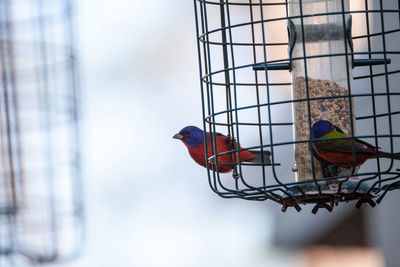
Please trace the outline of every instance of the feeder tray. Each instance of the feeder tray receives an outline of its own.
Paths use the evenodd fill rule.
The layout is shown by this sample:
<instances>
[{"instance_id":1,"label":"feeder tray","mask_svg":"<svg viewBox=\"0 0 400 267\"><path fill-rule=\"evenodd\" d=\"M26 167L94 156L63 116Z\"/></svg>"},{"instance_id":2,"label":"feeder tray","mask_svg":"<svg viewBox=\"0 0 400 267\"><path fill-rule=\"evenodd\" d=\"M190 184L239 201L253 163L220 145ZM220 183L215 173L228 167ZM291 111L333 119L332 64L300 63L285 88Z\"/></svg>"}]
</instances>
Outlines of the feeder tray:
<instances>
[{"instance_id":1,"label":"feeder tray","mask_svg":"<svg viewBox=\"0 0 400 267\"><path fill-rule=\"evenodd\" d=\"M371 192L371 187L365 184L360 184L359 180L350 179L341 183L337 180L333 181L329 181L317 182L318 187L314 181L301 184L288 186L290 196L283 197L283 206L282 211L286 211L287 207L293 206L294 203L301 204L311 204L316 203L315 207L313 208L312 213L316 214L319 208L326 208L330 213L336 205L337 206L341 202L347 202L357 200L356 208L360 208L363 203L368 202L373 208L376 205L373 199L378 196ZM341 186L340 192L339 190L339 186Z\"/></svg>"}]
</instances>

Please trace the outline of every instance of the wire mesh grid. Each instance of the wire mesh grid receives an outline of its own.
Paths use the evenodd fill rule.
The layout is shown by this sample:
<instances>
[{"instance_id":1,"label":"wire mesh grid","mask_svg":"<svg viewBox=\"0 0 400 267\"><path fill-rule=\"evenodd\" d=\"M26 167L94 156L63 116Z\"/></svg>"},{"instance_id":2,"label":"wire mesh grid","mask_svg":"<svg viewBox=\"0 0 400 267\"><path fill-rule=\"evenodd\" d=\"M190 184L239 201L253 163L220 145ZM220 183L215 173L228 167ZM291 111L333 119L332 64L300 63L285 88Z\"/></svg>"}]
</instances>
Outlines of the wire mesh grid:
<instances>
[{"instance_id":1,"label":"wire mesh grid","mask_svg":"<svg viewBox=\"0 0 400 267\"><path fill-rule=\"evenodd\" d=\"M379 158L369 160L359 168L356 164L354 140L364 140L391 153L399 152L400 79L399 47L400 37L400 1L349 1L340 0L312 1L308 0L274 1L250 0L194 0L204 124L205 133L226 133L247 150L271 151L271 158L263 160L263 164L248 164L240 160L239 146L232 145L230 151L222 152L217 150L215 137L205 141L211 143L211 152L206 149L207 161L213 165L208 167L209 184L214 192L225 198L240 198L252 200L272 200L283 205L282 210L293 207L300 211L300 204L315 203L314 214L320 207L330 210L341 201L358 200L357 207L366 201L373 206L381 201L388 191L400 188L399 164L396 160ZM313 106L320 105L322 101L340 101L344 101L346 108L335 106L330 112L347 120L347 136L334 139L352 139L352 167L329 174L316 165L321 164L311 147L313 140L310 134L313 120ZM296 163L300 144L310 166L310 179L298 180L299 169ZM292 91L298 80L292 78L299 65L303 68L302 95ZM334 77L338 72L344 73L340 86L331 80L311 76L319 71L324 76ZM218 165L235 165L233 179L218 172ZM312 93L314 89L324 88L347 88L347 91L318 95ZM316 68L313 60L331 60L331 69L326 69L323 61ZM231 163L218 163L218 157L227 154L231 155ZM309 53L312 41L324 47L314 53ZM339 52L335 50L332 40L336 34L342 48ZM325 8L323 12L317 9L306 10L307 5L316 3ZM308 29L316 29L314 36L304 36ZM340 8L334 12L328 8L331 3ZM335 17L338 26L334 27L329 21ZM298 138L298 133L303 130L309 133ZM297 5L297 14L291 10L291 5ZM324 36L323 32L328 32L329 40L323 40ZM341 60L341 64L336 64L336 59ZM312 19L318 19L313 23L308 22ZM297 109L301 104L305 109Z\"/></svg>"},{"instance_id":2,"label":"wire mesh grid","mask_svg":"<svg viewBox=\"0 0 400 267\"><path fill-rule=\"evenodd\" d=\"M78 131L78 89L77 72L72 25L73 2L66 0L20 0L16 1L0 0L0 151L1 155L0 166L0 266L20 266L65 260L78 255L83 238L83 207L80 168L80 157Z\"/></svg>"}]
</instances>

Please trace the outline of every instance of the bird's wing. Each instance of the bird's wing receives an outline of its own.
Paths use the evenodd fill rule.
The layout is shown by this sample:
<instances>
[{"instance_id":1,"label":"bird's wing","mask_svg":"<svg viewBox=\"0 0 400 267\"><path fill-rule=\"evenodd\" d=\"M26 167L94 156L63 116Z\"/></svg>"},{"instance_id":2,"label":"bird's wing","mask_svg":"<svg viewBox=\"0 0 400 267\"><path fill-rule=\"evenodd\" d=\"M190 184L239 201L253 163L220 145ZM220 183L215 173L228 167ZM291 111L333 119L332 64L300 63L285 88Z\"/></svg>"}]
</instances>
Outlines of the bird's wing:
<instances>
[{"instance_id":1,"label":"bird's wing","mask_svg":"<svg viewBox=\"0 0 400 267\"><path fill-rule=\"evenodd\" d=\"M216 132L212 134L211 133L207 133L207 139L210 143L214 141L214 137L215 135L216 144L221 148L223 148L223 151L230 150L234 148L237 148L238 144L235 139L232 139L229 137L217 132ZM232 140L233 140L235 145L233 148L233 145Z\"/></svg>"},{"instance_id":2,"label":"bird's wing","mask_svg":"<svg viewBox=\"0 0 400 267\"><path fill-rule=\"evenodd\" d=\"M354 140L362 144L363 144L372 149L378 149L381 147L377 147L370 144L364 141L359 139L356 139ZM342 129L341 130L338 126L334 125L333 124L333 128L336 129L334 130L342 134L345 134Z\"/></svg>"},{"instance_id":3,"label":"bird's wing","mask_svg":"<svg viewBox=\"0 0 400 267\"><path fill-rule=\"evenodd\" d=\"M233 141L234 143L236 148L238 145L238 144L235 138L230 136L226 136L223 134L216 132L215 134L216 138L222 142L226 143L228 145L233 145ZM210 135L210 133L207 133L207 137L209 138L213 135Z\"/></svg>"},{"instance_id":4,"label":"bird's wing","mask_svg":"<svg viewBox=\"0 0 400 267\"><path fill-rule=\"evenodd\" d=\"M216 132L212 134L208 132L206 133L207 139L209 142L211 138L212 139L215 134L215 137L219 139L221 136L225 136L223 134Z\"/></svg>"},{"instance_id":5,"label":"bird's wing","mask_svg":"<svg viewBox=\"0 0 400 267\"><path fill-rule=\"evenodd\" d=\"M354 147L354 152L357 153L373 154L377 150L372 146L368 146L361 143L356 140L355 139L354 146L350 138L349 140L332 140L322 141L314 143L314 146L320 151L330 152L345 153L352 153Z\"/></svg>"},{"instance_id":6,"label":"bird's wing","mask_svg":"<svg viewBox=\"0 0 400 267\"><path fill-rule=\"evenodd\" d=\"M334 125L333 124L333 128L336 129L334 130L340 133L345 134L342 129L341 130L338 126Z\"/></svg>"},{"instance_id":7,"label":"bird's wing","mask_svg":"<svg viewBox=\"0 0 400 267\"><path fill-rule=\"evenodd\" d=\"M364 145L371 149L372 149L376 150L380 148L381 147L377 147L373 145L369 144L369 143L362 140L356 138L355 141Z\"/></svg>"}]
</instances>

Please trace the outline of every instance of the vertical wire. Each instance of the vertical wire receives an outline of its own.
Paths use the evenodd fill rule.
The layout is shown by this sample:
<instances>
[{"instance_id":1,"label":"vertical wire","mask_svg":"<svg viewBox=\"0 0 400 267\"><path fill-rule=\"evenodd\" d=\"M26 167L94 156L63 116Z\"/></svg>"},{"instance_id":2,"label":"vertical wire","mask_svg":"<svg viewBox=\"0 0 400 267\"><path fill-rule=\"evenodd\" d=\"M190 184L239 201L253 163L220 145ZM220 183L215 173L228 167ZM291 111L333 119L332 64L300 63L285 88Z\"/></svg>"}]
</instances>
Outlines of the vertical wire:
<instances>
[{"instance_id":1,"label":"vertical wire","mask_svg":"<svg viewBox=\"0 0 400 267\"><path fill-rule=\"evenodd\" d=\"M228 29L230 45L230 49L232 69L233 88L234 96L234 107L235 113L236 129L237 143L240 144L239 131L238 117L237 104L237 97L236 76L236 72L234 56L233 45L233 40L231 26L230 13L229 0L226 0L227 17L228 25ZM236 153L237 151L238 158L240 174L240 178L242 182L244 182L241 165L240 146L235 144L233 141L232 153L229 154L234 156L233 161L231 156L231 162L236 163ZM230 88L229 93L230 110L232 110L231 95ZM235 185L237 191L238 189L238 179L235 179ZM231 125L232 129L232 138L234 141L234 135L233 124ZM231 117L231 124L233 121L232 112L229 112ZM233 167L236 168L236 166Z\"/></svg>"},{"instance_id":2,"label":"vertical wire","mask_svg":"<svg viewBox=\"0 0 400 267\"><path fill-rule=\"evenodd\" d=\"M285 3L286 15L287 20L289 16L288 4L288 0L285 0Z\"/></svg>"},{"instance_id":3,"label":"vertical wire","mask_svg":"<svg viewBox=\"0 0 400 267\"><path fill-rule=\"evenodd\" d=\"M225 81L226 97L226 107L227 111L228 135L232 135L232 137L234 137L233 130L233 126L232 105L230 85L229 64L227 46L226 28L225 17L224 5L224 0L220 0L220 13L221 31L222 47L223 57ZM228 10L228 1L226 4ZM228 20L229 22L229 17Z\"/></svg>"},{"instance_id":4,"label":"vertical wire","mask_svg":"<svg viewBox=\"0 0 400 267\"><path fill-rule=\"evenodd\" d=\"M7 40L3 40L7 42L8 83L10 86L4 90L4 99L7 121L7 125L8 149L9 159L11 178L13 182L14 207L12 207L11 212L14 213L13 220L14 236L18 238L18 230L17 226L18 222L18 212L21 205L19 202L22 202L21 194L21 186L23 186L20 175L21 171L20 158L20 146L18 133L19 127L17 112L18 112L15 95L16 88L15 69L14 59L15 55L13 47L14 47L13 41L14 43L12 24L12 18L10 10L12 5L10 0L6 0L5 14L6 21L9 21L6 24ZM18 250L18 241L16 240L14 245L16 250Z\"/></svg>"},{"instance_id":5,"label":"vertical wire","mask_svg":"<svg viewBox=\"0 0 400 267\"><path fill-rule=\"evenodd\" d=\"M292 132L293 136L292 139L294 142L295 138L295 126L294 122L295 118L294 113L294 98L293 91L289 88L291 96L291 99L290 104L292 110L291 113L292 119L291 117L292 127ZM292 68L291 53L289 49L290 41L288 35L288 56L289 68L289 72L291 72ZM290 20L289 15L289 9L288 0L285 0L286 9L286 13L287 25L289 21ZM295 149L295 144L292 144L293 153L294 155ZM292 160L295 160L295 158L292 158ZM296 174L293 176L296 177Z\"/></svg>"},{"instance_id":6,"label":"vertical wire","mask_svg":"<svg viewBox=\"0 0 400 267\"><path fill-rule=\"evenodd\" d=\"M236 70L234 57L233 42L233 37L231 27L230 13L229 4L229 0L226 0L227 11L228 25L229 40L231 45L230 44L230 49L232 68L232 72L234 97L234 101L235 119L237 123L239 121L238 116L237 92L236 79ZM232 153L233 151L235 156L234 158L236 163L236 151L238 155L238 162L239 162L238 166L240 174L240 179L243 184L250 189L255 190L260 190L250 185L244 180L242 173L242 169L240 152L240 148L239 125L240 124L236 123L236 132L238 144L232 151ZM238 190L237 186L236 189ZM236 181L238 180L237 178Z\"/></svg>"},{"instance_id":7,"label":"vertical wire","mask_svg":"<svg viewBox=\"0 0 400 267\"><path fill-rule=\"evenodd\" d=\"M397 7L398 12L396 13L399 13L398 20L399 18L399 28L400 26L400 0L398 0L398 6L397 4L398 8Z\"/></svg>"},{"instance_id":8,"label":"vertical wire","mask_svg":"<svg viewBox=\"0 0 400 267\"><path fill-rule=\"evenodd\" d=\"M204 69L204 74L206 75L200 77L200 82L202 83L204 78L206 79L205 83L206 87L208 115L211 115L210 94L210 88L208 80L208 74L209 76L207 65L208 67L207 54L205 39L205 35L206 30L205 29L204 14L203 7L200 2L200 12L202 35L204 35L204 42L202 42L203 51ZM205 123L206 116L204 114L203 119L205 147L205 158L208 162L208 154L210 154L208 151L208 142L210 142L211 154L212 156L213 152L213 143L214 139L210 137L208 141L207 134L207 126ZM216 172L212 171L212 177L214 185L213 190L218 194L218 186L215 173ZM198 25L198 11L196 1L194 0L195 6L196 25ZM206 164L209 182L211 186L211 180L209 164ZM200 37L198 27L197 30L197 42L200 42ZM209 132L211 132L211 122L208 124L209 128ZM200 65L201 68L201 54L200 57ZM203 0L196 0L198 1L205 1ZM204 91L203 87L200 88ZM200 67L200 71L202 70ZM197 44L200 45L200 43Z\"/></svg>"},{"instance_id":9,"label":"vertical wire","mask_svg":"<svg viewBox=\"0 0 400 267\"><path fill-rule=\"evenodd\" d=\"M257 110L259 134L259 138L261 153L262 164L263 186L264 188L266 185L266 178L264 162L264 153L262 133L262 129L261 122L262 124L261 115L260 101L259 92L259 86L258 75L257 71L254 71L255 85L256 92ZM257 52L255 44L256 40L255 38L254 21L253 11L252 0L249 0L250 15L251 21L252 44L253 52L253 61L255 65L257 62L257 57L256 52Z\"/></svg>"},{"instance_id":10,"label":"vertical wire","mask_svg":"<svg viewBox=\"0 0 400 267\"><path fill-rule=\"evenodd\" d=\"M346 181L354 174L356 166L356 156L355 145L354 126L352 102L351 82L350 79L354 78L350 76L349 58L348 55L349 55L348 48L348 41L346 35L346 26L345 9L344 0L341 0L342 12L341 11L342 17L343 30L344 44L345 51L346 71L347 80L348 92L349 107L350 115L350 126L351 130L352 150L353 164L351 174L341 181L338 188L338 193L340 193L343 182Z\"/></svg>"},{"instance_id":11,"label":"vertical wire","mask_svg":"<svg viewBox=\"0 0 400 267\"><path fill-rule=\"evenodd\" d=\"M274 149L273 135L272 128L272 118L271 113L270 96L269 79L268 74L267 61L267 57L266 40L265 33L264 20L263 7L262 0L259 0L260 11L261 19L262 34L263 44L263 52L264 56L265 72L264 70L266 83L267 97L268 116L269 128L270 140L271 150L272 172L275 180L276 182L287 189L287 186L282 183L278 178L276 174L275 164Z\"/></svg>"},{"instance_id":12,"label":"vertical wire","mask_svg":"<svg viewBox=\"0 0 400 267\"><path fill-rule=\"evenodd\" d=\"M202 61L200 43L199 22L198 16L197 1L199 0L194 0L194 9L196 29L196 40L198 52L199 70L200 80L201 98L202 102L203 126L204 131L203 136L204 136L205 152L205 159L207 163L208 157L208 145L206 130L207 127L206 122L206 114L205 107L204 92L202 68ZM210 169L206 163L209 184L213 191L218 193L218 189L217 186L214 171L213 176L214 187L211 181ZM205 64L205 73L207 77L207 67L206 69L207 64L205 44L203 42L203 49ZM210 114L209 94L208 90L208 83L206 83L207 98L208 110L208 114ZM204 28L203 11L200 3L201 14L202 32L204 35Z\"/></svg>"},{"instance_id":13,"label":"vertical wire","mask_svg":"<svg viewBox=\"0 0 400 267\"><path fill-rule=\"evenodd\" d=\"M331 42L328 41L328 53L331 54L332 52L332 46ZM325 3L325 8L328 12L329 9L329 5L327 0ZM333 68L329 68L330 70L330 77L333 78ZM329 23L329 15L327 15L326 18L327 18L326 22Z\"/></svg>"},{"instance_id":14,"label":"vertical wire","mask_svg":"<svg viewBox=\"0 0 400 267\"><path fill-rule=\"evenodd\" d=\"M15 57L16 56L14 51L13 38L9 38L8 42L8 46L11 56L9 59L10 69L11 69L10 76L10 80L12 87L10 93L12 96L12 109L13 113L15 137L14 148L14 154L15 158L16 158L14 162L16 171L14 173L15 177L18 177L18 181L20 186L19 191L19 195L21 199L23 194L24 186L24 170L22 160L22 155L20 135L20 118L18 100L18 90L16 74ZM10 23L7 24L8 31L12 34L13 29L11 27L12 23L10 18ZM9 5L10 8L6 8L7 16L11 18L10 11L12 5Z\"/></svg>"},{"instance_id":15,"label":"vertical wire","mask_svg":"<svg viewBox=\"0 0 400 267\"><path fill-rule=\"evenodd\" d=\"M8 16L8 11L9 5L7 0L5 4L4 12L5 22L1 27L2 34L1 35L3 39L2 42L3 43L2 50L2 58L1 62L3 71L2 75L3 77L3 96L4 112L6 124L5 129L6 133L5 134L7 141L7 155L8 163L10 182L12 190L12 198L16 208L18 207L18 203L15 172L14 165L14 159L12 134L12 123L10 102L9 100L10 98L9 93L11 92L12 88L11 74L13 71L10 64L10 59L13 55L11 53L11 38L9 30L9 23L11 23Z\"/></svg>"},{"instance_id":16,"label":"vertical wire","mask_svg":"<svg viewBox=\"0 0 400 267\"><path fill-rule=\"evenodd\" d=\"M210 98L208 101L211 107L211 118L210 137L210 141L211 155L217 155L216 142L216 135L212 133L216 132L215 128L214 105L213 89L211 69L211 64L210 49L208 29L207 14L207 5L206 1L202 1L202 10L204 17L204 31L205 41L207 49L207 61L208 59L207 71L209 74L209 86ZM213 167L213 175L217 177L214 178L220 183L219 174L215 169L215 167ZM215 157L215 164L214 166L218 166L218 157ZM207 142L209 138L205 138L205 147L207 148L208 146ZM209 166L207 163L207 168ZM208 161L208 156L207 159Z\"/></svg>"},{"instance_id":17,"label":"vertical wire","mask_svg":"<svg viewBox=\"0 0 400 267\"><path fill-rule=\"evenodd\" d=\"M222 188L228 192L232 191L228 189L221 183L220 174L218 170L218 152L216 142L216 129L214 105L213 85L212 76L211 63L210 48L210 44L208 31L208 27L207 6L206 1L203 1L204 18L205 26L205 34L206 40L205 40L207 48L208 70L210 81L210 97L211 107L212 115L211 113L212 123L212 127L210 133L210 141L212 138L211 146L212 155L216 156L215 157L215 164L216 168L213 167L213 172L216 173L216 178L218 182L221 187Z\"/></svg>"},{"instance_id":18,"label":"vertical wire","mask_svg":"<svg viewBox=\"0 0 400 267\"><path fill-rule=\"evenodd\" d=\"M206 32L205 28L204 15L203 5L201 3L205 0L196 0L200 2L199 3L200 11L201 25L203 40L202 44L203 48L204 66L204 73L205 73L204 77L201 77L201 81L205 79L204 83L206 84L207 104L208 111L207 114L211 117L211 107L210 90L208 74L208 67L206 43L206 37L205 39ZM206 126L203 133L204 137L206 162L208 161L209 154L213 155L213 143L214 139L210 137L210 140L208 140L206 132L207 132ZM215 173L216 172L212 171L212 175L215 191L218 192L216 177ZM210 180L211 179L210 175L210 171L209 164L206 164L207 168L207 172ZM197 5L195 5L196 19L198 16ZM211 126L211 122L208 123L209 128L209 132L212 132ZM210 150L212 151L208 152L208 144L210 141ZM198 42L201 40L198 36ZM205 117L202 119L205 120Z\"/></svg>"},{"instance_id":19,"label":"vertical wire","mask_svg":"<svg viewBox=\"0 0 400 267\"><path fill-rule=\"evenodd\" d=\"M384 62L385 76L386 90L388 113L389 126L390 146L390 153L393 153L393 138L392 119L391 112L390 91L390 87L388 73L387 59L386 40L386 36L384 24L384 17L383 4L382 0L379 1L380 7L381 28L382 36L382 42L383 48ZM390 161L390 166L387 170L391 170L393 166L394 161L392 158Z\"/></svg>"},{"instance_id":20,"label":"vertical wire","mask_svg":"<svg viewBox=\"0 0 400 267\"><path fill-rule=\"evenodd\" d=\"M225 68L224 74L225 78L226 100L226 107L227 111L230 111L232 108L231 96L230 91L230 85L229 64L227 46L226 28L225 17L224 4L224 0L220 0L220 5L219 3L220 11L221 32L222 48L223 56L224 70ZM228 135L231 135L231 132L233 132L232 119L232 112L228 112L225 114L227 115L228 131Z\"/></svg>"},{"instance_id":21,"label":"vertical wire","mask_svg":"<svg viewBox=\"0 0 400 267\"><path fill-rule=\"evenodd\" d=\"M224 6L224 0L220 0L220 9L221 27L222 49L223 53L224 71L226 87L226 107L227 111L228 135L233 140L235 140L234 130L233 126L232 103L232 98L230 85L229 64L226 31L225 15ZM232 164L236 163L236 153L234 153L236 149L239 149L239 146L236 146L234 141L229 145L230 150L232 150L232 153L229 153L230 161ZM233 51L232 38L229 9L229 4L228 0L226 2L228 27L228 31L230 36L230 43L231 51ZM234 93L236 97L236 83L235 78L234 59L233 52L231 52L231 60L233 72L233 81ZM235 179L235 187L238 191L238 179ZM238 126L236 123L237 133L238 135ZM240 154L239 156L239 167L240 165ZM236 170L236 166L232 166ZM236 122L238 121L236 115Z\"/></svg>"},{"instance_id":22,"label":"vertical wire","mask_svg":"<svg viewBox=\"0 0 400 267\"><path fill-rule=\"evenodd\" d=\"M291 116L292 127L291 125L293 137L292 138L293 142L295 139L295 129L294 118L295 120L294 113L294 98L293 91L289 87L291 97L290 106L292 110L291 111ZM288 34L288 57L289 67L289 71L290 73L292 68L291 53L289 47L290 43L289 36ZM287 24L289 24L289 19L290 21L289 14L289 9L288 0L285 0L285 4L286 16ZM293 154L294 154L296 144L292 144ZM292 160L295 160L295 158L292 158ZM293 176L296 177L296 174Z\"/></svg>"},{"instance_id":23,"label":"vertical wire","mask_svg":"<svg viewBox=\"0 0 400 267\"><path fill-rule=\"evenodd\" d=\"M232 27L230 17L229 0L226 0L227 12L228 25L228 29L230 45L230 50L232 67L232 71L234 98L234 105L236 125L237 144L236 145L234 141L234 147L232 151L231 155L234 154L234 161L236 164L236 152L237 154L238 162L238 166L240 174L240 179L243 184L250 189L254 190L257 189L247 183L243 177L242 173L242 169L240 151L240 147L239 126L237 97L236 74L236 70L234 57L233 42ZM235 179L236 190L238 190L237 184L239 179ZM234 167L237 168L237 166ZM232 106L231 109L232 111Z\"/></svg>"},{"instance_id":24,"label":"vertical wire","mask_svg":"<svg viewBox=\"0 0 400 267\"><path fill-rule=\"evenodd\" d=\"M72 9L75 3L73 0L64 0L63 4L66 8L66 13L64 18L66 29L66 43L70 47L68 52L70 66L66 71L69 73L68 86L72 94L72 111L73 121L71 126L70 124L71 137L74 143L73 145L74 149L73 153L74 163L73 165L74 173L70 179L73 180L73 190L74 214L73 214L76 225L80 225L80 235L79 237L81 241L81 246L85 239L85 225L83 224L84 210L83 192L84 188L81 172L81 158L80 149L81 145L80 138L80 125L79 121L80 111L78 102L81 98L80 92L79 75L78 65L76 60L75 41L73 32L72 17L73 11ZM76 246L74 255L79 253L80 248Z\"/></svg>"},{"instance_id":25,"label":"vertical wire","mask_svg":"<svg viewBox=\"0 0 400 267\"><path fill-rule=\"evenodd\" d=\"M373 114L373 118L375 141L375 146L379 148L379 140L377 136L378 135L377 124L376 111L375 92L373 74L373 68L370 64L369 69L370 78L369 76L370 83L370 89L372 96L371 95ZM368 55L369 59L373 59L372 58L371 49L372 51L371 42L370 30L369 11L368 0L365 0L366 20L367 35L368 49ZM377 159L378 176L379 182L379 188L381 185L381 173L380 160L378 157Z\"/></svg>"},{"instance_id":26,"label":"vertical wire","mask_svg":"<svg viewBox=\"0 0 400 267\"><path fill-rule=\"evenodd\" d=\"M38 84L38 95L40 102L43 106L44 112L43 117L44 121L42 126L45 133L44 135L45 153L48 163L47 173L46 173L48 196L49 211L51 235L50 239L52 244L50 247L51 255L47 258L50 260L57 258L58 253L57 222L56 217L54 171L53 164L54 166L52 147L53 138L52 140L51 113L51 107L49 96L49 70L48 68L50 60L48 54L47 43L45 29L48 22L44 16L44 5L43 0L39 0L37 12L38 12L37 24L39 28L39 41L40 39L39 51L40 59L42 59L43 67L39 65L38 75L42 82Z\"/></svg>"},{"instance_id":27,"label":"vertical wire","mask_svg":"<svg viewBox=\"0 0 400 267\"><path fill-rule=\"evenodd\" d=\"M398 8L397 7L398 12L397 12L399 15L398 17L399 21L399 27L400 29L400 0L398 0L398 6L397 4Z\"/></svg>"},{"instance_id":28,"label":"vertical wire","mask_svg":"<svg viewBox=\"0 0 400 267\"><path fill-rule=\"evenodd\" d=\"M10 193L6 188L10 188L11 198L7 197L7 206L5 210L7 217L7 227L8 243L5 250L9 252L9 258L12 266L14 263L14 254L17 246L16 219L16 214L18 206L18 202L16 194L16 185L12 169L12 150L10 150L11 145L9 136L10 134L9 120L7 108L7 94L9 82L9 75L12 70L9 69L9 49L7 40L9 39L7 25L10 21L6 11L8 8L9 3L3 0L0 4L3 4L3 8L0 8L0 34L1 38L0 43L0 63L2 90L1 94L3 99L0 103L3 107L0 106L1 133L2 136L6 135L7 142L1 138L1 152L3 156L3 165L2 174L5 184L6 192ZM5 127L3 124L3 120L6 120ZM7 177L9 181L7 184ZM6 128L3 134L4 129L2 128ZM10 168L6 168L7 165Z\"/></svg>"},{"instance_id":29,"label":"vertical wire","mask_svg":"<svg viewBox=\"0 0 400 267\"><path fill-rule=\"evenodd\" d=\"M236 79L236 70L234 58L233 41L233 37L231 28L229 4L229 0L226 0L227 7L228 29L229 35L229 39L231 44L230 46L232 69L233 86L234 90L235 119L237 123L239 121L238 116L237 92ZM236 160L236 152L234 151L237 151L239 164L238 165L240 173L240 179L243 184L250 189L259 191L259 189L249 185L245 180L243 177L242 173L242 169L240 151L240 146L236 144L236 148L233 151L235 155L235 162ZM239 129L239 125L240 124L236 123L236 132L238 144L240 144Z\"/></svg>"}]
</instances>

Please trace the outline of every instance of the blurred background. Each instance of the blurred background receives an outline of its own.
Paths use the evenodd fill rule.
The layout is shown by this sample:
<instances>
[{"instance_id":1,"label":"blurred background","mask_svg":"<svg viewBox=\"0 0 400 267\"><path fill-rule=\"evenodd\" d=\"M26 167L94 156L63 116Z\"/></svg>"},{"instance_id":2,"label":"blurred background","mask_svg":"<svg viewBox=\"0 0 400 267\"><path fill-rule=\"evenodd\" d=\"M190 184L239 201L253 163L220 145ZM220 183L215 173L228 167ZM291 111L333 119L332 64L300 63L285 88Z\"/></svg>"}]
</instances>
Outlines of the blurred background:
<instances>
[{"instance_id":1,"label":"blurred background","mask_svg":"<svg viewBox=\"0 0 400 267\"><path fill-rule=\"evenodd\" d=\"M81 146L82 150L85 231L81 234L84 241L76 259L46 266L82 267L135 266L298 266L360 266L369 267L398 266L400 256L398 252L400 216L399 210L400 196L397 192L389 193L381 204L374 208L366 207L356 211L354 203L341 205L331 213L321 209L316 216L311 213L312 207L305 206L300 214L292 208L282 214L280 205L270 202L258 202L220 198L210 190L205 169L194 163L181 143L171 137L187 124L202 127L201 101L193 1L127 0L101 1L87 0L75 2L73 21L78 52L81 94L80 105Z\"/></svg>"}]
</instances>

